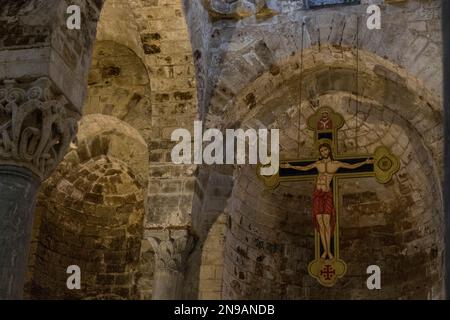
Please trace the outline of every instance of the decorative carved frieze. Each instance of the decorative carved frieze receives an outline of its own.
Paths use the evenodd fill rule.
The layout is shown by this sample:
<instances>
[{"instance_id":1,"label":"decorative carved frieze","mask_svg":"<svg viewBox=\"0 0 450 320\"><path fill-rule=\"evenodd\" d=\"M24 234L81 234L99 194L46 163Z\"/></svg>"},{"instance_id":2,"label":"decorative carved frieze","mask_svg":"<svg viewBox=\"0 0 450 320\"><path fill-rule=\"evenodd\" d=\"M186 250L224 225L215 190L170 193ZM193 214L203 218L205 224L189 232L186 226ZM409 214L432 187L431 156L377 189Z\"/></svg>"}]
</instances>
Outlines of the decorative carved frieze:
<instances>
[{"instance_id":1,"label":"decorative carved frieze","mask_svg":"<svg viewBox=\"0 0 450 320\"><path fill-rule=\"evenodd\" d=\"M0 84L0 165L14 165L27 168L43 180L50 176L53 171L65 155L70 144L75 138L77 131L77 121L81 116L72 110L66 98L55 90L50 79L46 78L41 78L31 82L25 83L13 80L3 80Z\"/></svg>"},{"instance_id":2,"label":"decorative carved frieze","mask_svg":"<svg viewBox=\"0 0 450 320\"><path fill-rule=\"evenodd\" d=\"M195 239L185 230L176 230L172 231L168 231L170 235L161 237L155 236L149 238L155 252L156 270L170 270L178 272L183 272L186 267L186 262L188 257L195 245Z\"/></svg>"}]
</instances>

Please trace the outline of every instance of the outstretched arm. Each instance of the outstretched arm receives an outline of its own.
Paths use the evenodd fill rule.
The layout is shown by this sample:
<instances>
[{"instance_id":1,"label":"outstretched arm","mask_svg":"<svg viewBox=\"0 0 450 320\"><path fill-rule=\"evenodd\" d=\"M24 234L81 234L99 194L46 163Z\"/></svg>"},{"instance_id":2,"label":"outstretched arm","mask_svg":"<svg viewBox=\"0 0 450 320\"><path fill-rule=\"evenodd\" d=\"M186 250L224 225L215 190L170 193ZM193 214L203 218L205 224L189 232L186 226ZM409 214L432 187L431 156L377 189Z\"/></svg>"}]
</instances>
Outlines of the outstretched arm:
<instances>
[{"instance_id":1,"label":"outstretched arm","mask_svg":"<svg viewBox=\"0 0 450 320\"><path fill-rule=\"evenodd\" d=\"M292 169L300 171L308 171L312 169L316 168L316 163L313 163L309 165L303 166L292 166L291 164L287 163L283 164L281 164L280 167L283 168L288 169Z\"/></svg>"},{"instance_id":2,"label":"outstretched arm","mask_svg":"<svg viewBox=\"0 0 450 320\"><path fill-rule=\"evenodd\" d=\"M374 162L374 160L372 159L368 159L364 161L359 163L354 164L350 164L342 162L339 162L339 168L352 169L356 169L363 166L367 164L373 164Z\"/></svg>"}]
</instances>

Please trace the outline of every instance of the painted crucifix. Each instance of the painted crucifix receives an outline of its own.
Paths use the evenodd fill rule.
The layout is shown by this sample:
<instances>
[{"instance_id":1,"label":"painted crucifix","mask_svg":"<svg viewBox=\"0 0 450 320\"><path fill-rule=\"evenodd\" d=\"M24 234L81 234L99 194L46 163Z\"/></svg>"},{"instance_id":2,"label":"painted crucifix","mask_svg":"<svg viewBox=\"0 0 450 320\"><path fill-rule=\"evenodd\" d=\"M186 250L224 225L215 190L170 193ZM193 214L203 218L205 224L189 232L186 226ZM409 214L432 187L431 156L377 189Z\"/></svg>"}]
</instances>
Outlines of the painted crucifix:
<instances>
[{"instance_id":1,"label":"painted crucifix","mask_svg":"<svg viewBox=\"0 0 450 320\"><path fill-rule=\"evenodd\" d=\"M344 124L343 117L328 107L322 107L308 119L308 128L314 131L318 154L318 159L281 161L279 173L270 177L260 176L268 187L275 188L283 181L302 181L314 179L314 189L312 197L312 219L315 230L315 260L309 264L308 269L310 275L318 280L320 284L330 287L334 285L346 272L347 267L344 261L339 258L339 199L338 180L344 178L375 177L379 183L387 183L399 169L399 160L391 153L389 149L383 146L378 147L373 155L366 155L342 156L337 153L337 132Z\"/></svg>"},{"instance_id":2,"label":"painted crucifix","mask_svg":"<svg viewBox=\"0 0 450 320\"><path fill-rule=\"evenodd\" d=\"M308 165L303 166L297 165L292 165L289 163L282 164L280 168L287 169L292 169L306 172L315 169L318 174L315 183L315 189L313 195L312 211L313 221L316 230L319 234L322 246L324 250L321 256L322 259L334 259L331 247L331 236L335 229L336 213L333 197L332 185L333 179L340 169L357 169L369 164L373 164L374 160L370 159L352 164L335 160L333 157L331 146L327 143L323 143L318 146L320 156L319 160Z\"/></svg>"}]
</instances>

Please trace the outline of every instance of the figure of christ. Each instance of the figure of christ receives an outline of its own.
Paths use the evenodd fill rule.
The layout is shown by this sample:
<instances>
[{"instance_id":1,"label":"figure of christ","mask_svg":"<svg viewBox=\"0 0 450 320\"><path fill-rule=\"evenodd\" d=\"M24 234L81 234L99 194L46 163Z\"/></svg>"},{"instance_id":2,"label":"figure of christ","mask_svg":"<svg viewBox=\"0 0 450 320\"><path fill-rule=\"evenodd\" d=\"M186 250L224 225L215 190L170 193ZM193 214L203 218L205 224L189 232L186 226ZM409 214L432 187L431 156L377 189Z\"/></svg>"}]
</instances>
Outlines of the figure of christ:
<instances>
[{"instance_id":1,"label":"figure of christ","mask_svg":"<svg viewBox=\"0 0 450 320\"><path fill-rule=\"evenodd\" d=\"M332 150L329 144L324 143L319 146L320 159L316 162L306 166L295 166L288 164L282 164L280 168L293 169L301 171L307 171L315 169L319 172L315 184L315 189L313 195L312 214L315 227L320 236L321 241L324 251L320 258L333 260L334 256L331 251L331 237L334 232L336 215L331 184L336 173L340 168L351 169L356 169L367 164L373 164L375 160L369 159L362 162L354 164L350 164L334 160L332 154Z\"/></svg>"}]
</instances>

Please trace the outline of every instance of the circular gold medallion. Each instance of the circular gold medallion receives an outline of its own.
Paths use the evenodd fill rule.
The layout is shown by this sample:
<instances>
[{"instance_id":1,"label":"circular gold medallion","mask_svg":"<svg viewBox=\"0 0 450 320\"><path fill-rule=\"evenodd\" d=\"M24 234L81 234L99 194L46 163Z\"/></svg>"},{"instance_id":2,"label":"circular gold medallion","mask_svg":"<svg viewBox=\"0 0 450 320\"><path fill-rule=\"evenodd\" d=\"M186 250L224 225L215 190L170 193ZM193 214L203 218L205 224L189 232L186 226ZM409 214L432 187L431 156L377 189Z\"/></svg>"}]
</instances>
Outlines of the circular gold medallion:
<instances>
[{"instance_id":1,"label":"circular gold medallion","mask_svg":"<svg viewBox=\"0 0 450 320\"><path fill-rule=\"evenodd\" d=\"M384 157L380 159L377 164L379 168L383 170L384 171L388 171L392 166L393 165L392 160L387 157Z\"/></svg>"}]
</instances>

